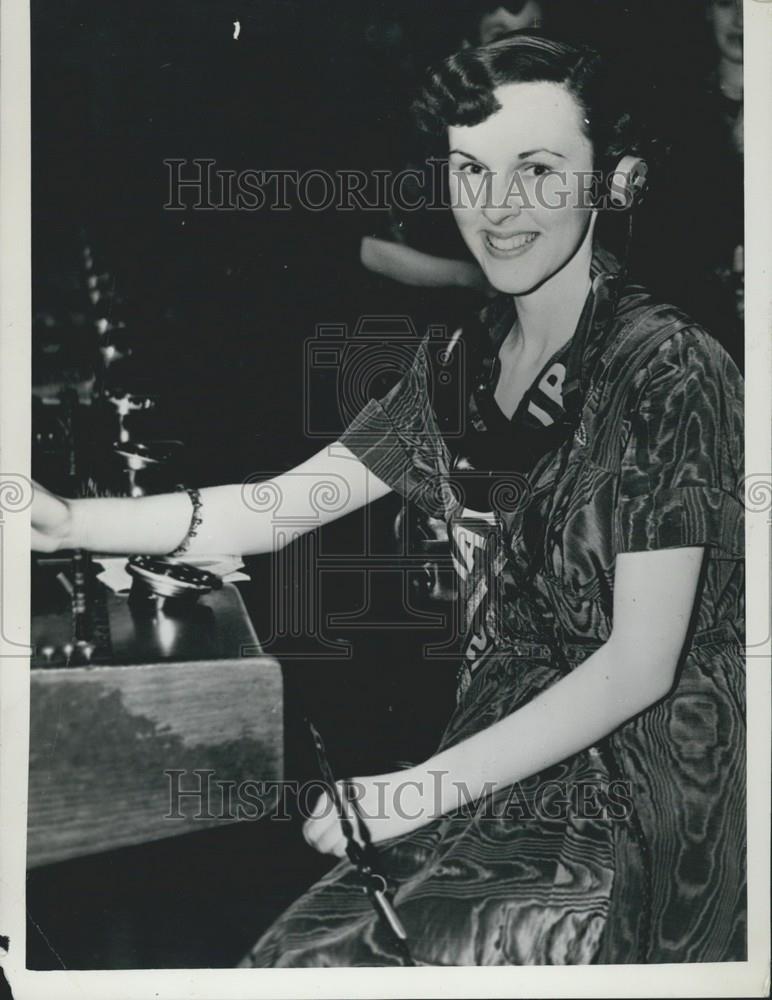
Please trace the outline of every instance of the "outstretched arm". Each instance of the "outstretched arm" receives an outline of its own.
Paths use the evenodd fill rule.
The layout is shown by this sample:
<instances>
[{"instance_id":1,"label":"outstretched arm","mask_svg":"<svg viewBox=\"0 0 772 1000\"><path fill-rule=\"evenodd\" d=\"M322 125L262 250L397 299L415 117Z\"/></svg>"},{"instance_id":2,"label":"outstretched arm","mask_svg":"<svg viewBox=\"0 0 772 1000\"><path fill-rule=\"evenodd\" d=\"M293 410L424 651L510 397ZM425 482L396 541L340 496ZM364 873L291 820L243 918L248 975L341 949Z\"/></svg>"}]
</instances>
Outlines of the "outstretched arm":
<instances>
[{"instance_id":1,"label":"outstretched arm","mask_svg":"<svg viewBox=\"0 0 772 1000\"><path fill-rule=\"evenodd\" d=\"M189 554L255 554L273 551L277 546L276 519L291 519L295 534L310 531L384 496L391 489L363 465L346 446L335 444L325 448L295 468L261 484L236 484L202 489L202 523L188 550ZM192 513L189 497L184 492L137 498L62 499L37 486L32 507L32 548L49 552L67 548L83 548L102 553L167 554L186 536ZM335 496L332 502L320 502L320 494L327 490Z\"/></svg>"},{"instance_id":2,"label":"outstretched arm","mask_svg":"<svg viewBox=\"0 0 772 1000\"><path fill-rule=\"evenodd\" d=\"M608 641L573 671L512 714L419 765L401 772L354 779L354 789L374 842L405 833L460 805L458 787L462 783L472 800L529 777L597 743L620 726L664 697L672 686L691 617L704 551L700 546L621 554L616 559L613 629ZM341 855L346 849L335 814L326 801L320 801L305 828L306 839L320 851Z\"/></svg>"}]
</instances>

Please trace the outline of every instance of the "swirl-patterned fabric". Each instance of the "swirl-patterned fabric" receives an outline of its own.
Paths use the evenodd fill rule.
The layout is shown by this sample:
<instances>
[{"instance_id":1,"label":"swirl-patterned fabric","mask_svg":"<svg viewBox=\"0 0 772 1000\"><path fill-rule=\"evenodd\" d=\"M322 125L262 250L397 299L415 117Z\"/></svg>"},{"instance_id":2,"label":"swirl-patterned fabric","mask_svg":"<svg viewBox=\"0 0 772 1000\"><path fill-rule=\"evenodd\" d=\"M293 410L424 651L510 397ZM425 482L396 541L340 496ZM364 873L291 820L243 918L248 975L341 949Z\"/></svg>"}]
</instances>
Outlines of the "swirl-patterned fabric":
<instances>
[{"instance_id":1,"label":"swirl-patterned fabric","mask_svg":"<svg viewBox=\"0 0 772 1000\"><path fill-rule=\"evenodd\" d=\"M453 534L464 539L459 554L468 630L479 630L462 667L458 704L441 742L443 748L487 727L552 684L609 638L616 553L680 546L706 546L707 554L693 627L670 695L590 749L514 787L381 846L381 856L416 964L461 965L738 961L745 958L745 760L743 627L742 380L723 348L676 309L656 304L636 286L611 295L616 277L596 260L586 351L593 371L577 431L561 452L545 456L528 475L527 488L495 514L493 531L442 485L451 471L449 453L431 408L428 362L420 349L411 370L384 400L370 402L341 439L380 478L434 515L441 509ZM370 966L402 964L345 860L279 917L241 964L257 966ZM513 319L511 301L493 309L497 328L507 330ZM567 790L594 789L601 806L594 811ZM479 554L458 529L480 532ZM613 809L614 795L622 795L627 808Z\"/></svg>"}]
</instances>

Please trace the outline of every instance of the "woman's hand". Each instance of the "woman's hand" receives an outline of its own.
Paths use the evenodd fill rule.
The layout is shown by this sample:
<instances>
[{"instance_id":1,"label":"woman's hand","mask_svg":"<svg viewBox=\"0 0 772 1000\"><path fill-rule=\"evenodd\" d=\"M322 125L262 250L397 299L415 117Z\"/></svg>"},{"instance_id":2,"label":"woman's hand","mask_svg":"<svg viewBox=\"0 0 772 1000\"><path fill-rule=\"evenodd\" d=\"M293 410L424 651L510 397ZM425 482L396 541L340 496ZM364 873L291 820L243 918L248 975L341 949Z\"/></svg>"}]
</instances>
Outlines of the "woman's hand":
<instances>
[{"instance_id":1,"label":"woman's hand","mask_svg":"<svg viewBox=\"0 0 772 1000\"><path fill-rule=\"evenodd\" d=\"M72 526L72 512L70 502L51 493L37 483L33 483L33 499L31 509L31 541L33 549L42 552L54 552L71 545L70 538Z\"/></svg>"},{"instance_id":2,"label":"woman's hand","mask_svg":"<svg viewBox=\"0 0 772 1000\"><path fill-rule=\"evenodd\" d=\"M347 782L351 801L347 801L344 782L336 783L357 840L361 845L360 820L366 826L370 841L375 844L410 832L419 828L435 818L432 806L430 781L419 777L418 770L409 769L380 775L351 779ZM329 794L324 791L317 801L303 828L303 834L308 844L321 853L344 857L346 850L346 843L337 809Z\"/></svg>"}]
</instances>

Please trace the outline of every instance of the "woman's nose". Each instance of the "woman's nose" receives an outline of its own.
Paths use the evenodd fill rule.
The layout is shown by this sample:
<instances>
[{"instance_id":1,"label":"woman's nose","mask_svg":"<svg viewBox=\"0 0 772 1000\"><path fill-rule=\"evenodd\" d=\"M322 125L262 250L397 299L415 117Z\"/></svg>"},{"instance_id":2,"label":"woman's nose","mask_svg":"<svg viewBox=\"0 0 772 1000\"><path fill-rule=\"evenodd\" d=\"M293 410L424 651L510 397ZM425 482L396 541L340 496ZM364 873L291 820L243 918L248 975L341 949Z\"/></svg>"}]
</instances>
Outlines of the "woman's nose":
<instances>
[{"instance_id":1,"label":"woman's nose","mask_svg":"<svg viewBox=\"0 0 772 1000\"><path fill-rule=\"evenodd\" d=\"M519 216L522 210L522 205L517 195L510 190L496 190L494 185L489 192L482 209L487 220L494 225L500 225L506 218Z\"/></svg>"}]
</instances>

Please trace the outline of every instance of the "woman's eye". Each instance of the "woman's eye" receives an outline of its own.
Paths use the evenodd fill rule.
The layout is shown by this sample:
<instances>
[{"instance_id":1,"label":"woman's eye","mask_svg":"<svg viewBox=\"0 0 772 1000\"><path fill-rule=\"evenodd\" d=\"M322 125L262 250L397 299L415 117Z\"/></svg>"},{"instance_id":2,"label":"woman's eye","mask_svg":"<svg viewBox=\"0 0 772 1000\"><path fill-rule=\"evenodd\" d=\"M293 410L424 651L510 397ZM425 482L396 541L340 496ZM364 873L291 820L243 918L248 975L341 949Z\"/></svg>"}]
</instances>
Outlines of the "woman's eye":
<instances>
[{"instance_id":1,"label":"woman's eye","mask_svg":"<svg viewBox=\"0 0 772 1000\"><path fill-rule=\"evenodd\" d=\"M479 176L485 173L485 169L480 163L468 162L461 165L458 172L470 174L475 176Z\"/></svg>"},{"instance_id":2,"label":"woman's eye","mask_svg":"<svg viewBox=\"0 0 772 1000\"><path fill-rule=\"evenodd\" d=\"M538 177L547 175L550 171L550 167L548 165L541 163L535 163L533 164L529 164L522 168L522 172L532 176Z\"/></svg>"}]
</instances>

